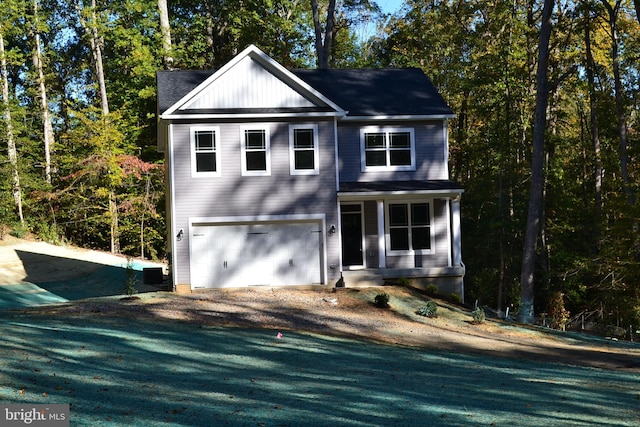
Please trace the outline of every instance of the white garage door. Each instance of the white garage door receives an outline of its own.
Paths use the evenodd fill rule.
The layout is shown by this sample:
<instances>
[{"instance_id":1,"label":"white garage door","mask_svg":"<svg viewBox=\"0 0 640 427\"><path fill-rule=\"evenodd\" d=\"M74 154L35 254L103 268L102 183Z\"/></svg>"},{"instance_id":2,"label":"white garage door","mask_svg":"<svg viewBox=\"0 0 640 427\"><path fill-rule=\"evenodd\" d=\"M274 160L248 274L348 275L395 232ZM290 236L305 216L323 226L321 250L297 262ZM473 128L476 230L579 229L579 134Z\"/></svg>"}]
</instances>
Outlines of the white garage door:
<instances>
[{"instance_id":1,"label":"white garage door","mask_svg":"<svg viewBox=\"0 0 640 427\"><path fill-rule=\"evenodd\" d=\"M321 223L302 222L298 223L263 223L220 225L196 225L191 228L191 288L215 288L260 285L280 286L321 283L321 253L322 243Z\"/></svg>"}]
</instances>

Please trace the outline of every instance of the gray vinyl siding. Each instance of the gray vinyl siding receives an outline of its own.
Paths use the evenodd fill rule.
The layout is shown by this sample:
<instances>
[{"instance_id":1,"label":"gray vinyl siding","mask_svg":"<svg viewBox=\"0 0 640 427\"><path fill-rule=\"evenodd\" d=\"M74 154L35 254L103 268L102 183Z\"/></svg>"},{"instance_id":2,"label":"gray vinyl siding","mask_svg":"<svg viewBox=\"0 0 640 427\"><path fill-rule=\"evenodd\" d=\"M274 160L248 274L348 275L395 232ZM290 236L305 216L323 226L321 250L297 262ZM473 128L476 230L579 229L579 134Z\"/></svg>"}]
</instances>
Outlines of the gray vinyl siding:
<instances>
[{"instance_id":1,"label":"gray vinyl siding","mask_svg":"<svg viewBox=\"0 0 640 427\"><path fill-rule=\"evenodd\" d=\"M372 125L372 123L341 123L338 129L340 167L340 182L366 182L384 180L433 180L448 179L445 151L446 146L444 131L445 122L441 120L435 120L426 123L410 122L402 122L390 124L384 123L379 126L384 127L413 128L415 133L416 151L416 171L361 171L360 130L364 127Z\"/></svg>"},{"instance_id":2,"label":"gray vinyl siding","mask_svg":"<svg viewBox=\"0 0 640 427\"><path fill-rule=\"evenodd\" d=\"M189 219L196 217L209 218L302 215L325 214L327 229L332 224L338 224L337 207L334 134L333 121L318 122L302 121L298 124L318 124L319 175L291 175L289 157L289 126L290 122L255 122L270 128L271 176L242 176L241 165L241 128L245 123L198 123L197 125L215 126L219 128L220 158L221 177L192 177L190 131L191 123L174 124L172 137L174 177L174 230L183 229L185 234L183 239L177 243L173 255L179 267L177 281L181 284L190 283L189 266ZM327 266L338 264L339 256L338 238L330 235L327 239ZM328 269L328 280L335 280L340 273L336 269Z\"/></svg>"}]
</instances>

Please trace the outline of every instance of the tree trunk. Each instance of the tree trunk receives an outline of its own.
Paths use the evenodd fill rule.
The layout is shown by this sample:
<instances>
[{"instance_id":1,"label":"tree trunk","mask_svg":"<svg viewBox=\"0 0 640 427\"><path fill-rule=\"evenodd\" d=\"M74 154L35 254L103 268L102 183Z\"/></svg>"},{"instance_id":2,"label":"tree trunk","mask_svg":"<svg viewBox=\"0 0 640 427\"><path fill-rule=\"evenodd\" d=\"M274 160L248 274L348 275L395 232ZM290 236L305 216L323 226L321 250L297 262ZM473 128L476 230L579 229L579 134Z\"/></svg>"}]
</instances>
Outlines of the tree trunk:
<instances>
[{"instance_id":1,"label":"tree trunk","mask_svg":"<svg viewBox=\"0 0 640 427\"><path fill-rule=\"evenodd\" d=\"M599 252L600 248L600 232L602 205L602 183L603 171L599 135L599 131L597 109L597 99L595 87L595 62L592 55L591 47L590 10L586 11L585 39L586 61L586 71L589 95L590 133L591 142L594 153L594 221L594 252Z\"/></svg>"},{"instance_id":2,"label":"tree trunk","mask_svg":"<svg viewBox=\"0 0 640 427\"><path fill-rule=\"evenodd\" d=\"M615 99L616 105L616 111L618 122L619 146L619 156L621 175L623 182L623 190L627 197L627 203L632 206L635 202L635 195L629 181L627 146L628 144L626 119L624 110L623 91L622 83L620 73L620 69L618 49L617 22L617 15L620 7L621 1L617 0L613 7L605 0L601 1L608 13L611 39L611 53L613 66Z\"/></svg>"},{"instance_id":3,"label":"tree trunk","mask_svg":"<svg viewBox=\"0 0 640 427\"><path fill-rule=\"evenodd\" d=\"M42 113L43 131L45 162L45 174L46 182L51 184L51 151L55 142L55 138L49 112L46 85L43 68L39 28L38 27L39 22L38 13L38 1L34 0L33 5L34 10L33 37L35 46L33 52L33 62L38 78L38 83Z\"/></svg>"},{"instance_id":4,"label":"tree trunk","mask_svg":"<svg viewBox=\"0 0 640 427\"><path fill-rule=\"evenodd\" d=\"M172 47L170 24L168 12L167 0L158 0L158 7L160 18L160 26L162 38L163 48L163 61L165 69L170 70L173 68L173 63L174 61L171 53Z\"/></svg>"},{"instance_id":5,"label":"tree trunk","mask_svg":"<svg viewBox=\"0 0 640 427\"><path fill-rule=\"evenodd\" d=\"M328 69L330 54L333 43L333 33L335 22L335 12L336 0L329 0L327 15L324 32L324 38L319 16L318 0L311 0L312 13L315 32L315 46L317 58L317 66L321 69Z\"/></svg>"},{"instance_id":6,"label":"tree trunk","mask_svg":"<svg viewBox=\"0 0 640 427\"><path fill-rule=\"evenodd\" d=\"M9 95L9 86L7 65L3 34L0 32L0 70L2 74L2 95L4 110L4 118L6 127L7 147L9 162L11 166L12 182L12 191L17 213L21 224L24 224L24 219L22 207L22 194L17 159L17 150L14 138L13 126L12 122Z\"/></svg>"},{"instance_id":7,"label":"tree trunk","mask_svg":"<svg viewBox=\"0 0 640 427\"><path fill-rule=\"evenodd\" d=\"M88 24L84 18L80 6L76 4L81 23L83 27L88 34L91 51L93 56L96 75L98 82L102 110L104 116L109 115L109 108L103 64L102 53L103 44L104 44L102 37L100 37L98 29L98 23L96 9L97 9L96 0L91 0L91 4L90 15L91 19Z\"/></svg>"},{"instance_id":8,"label":"tree trunk","mask_svg":"<svg viewBox=\"0 0 640 427\"><path fill-rule=\"evenodd\" d=\"M534 323L534 285L537 242L541 225L543 202L543 181L544 145L546 121L546 113L548 101L548 78L549 44L552 28L552 13L554 5L554 0L544 0L538 48L538 59L536 79L536 105L533 141L533 154L531 170L531 185L521 273L521 306L519 314L519 320L524 323Z\"/></svg>"},{"instance_id":9,"label":"tree trunk","mask_svg":"<svg viewBox=\"0 0 640 427\"><path fill-rule=\"evenodd\" d=\"M111 218L111 223L110 227L111 235L111 253L118 254L120 253L119 226L118 209L117 204L117 200L115 192L112 189L109 194L109 210Z\"/></svg>"}]
</instances>

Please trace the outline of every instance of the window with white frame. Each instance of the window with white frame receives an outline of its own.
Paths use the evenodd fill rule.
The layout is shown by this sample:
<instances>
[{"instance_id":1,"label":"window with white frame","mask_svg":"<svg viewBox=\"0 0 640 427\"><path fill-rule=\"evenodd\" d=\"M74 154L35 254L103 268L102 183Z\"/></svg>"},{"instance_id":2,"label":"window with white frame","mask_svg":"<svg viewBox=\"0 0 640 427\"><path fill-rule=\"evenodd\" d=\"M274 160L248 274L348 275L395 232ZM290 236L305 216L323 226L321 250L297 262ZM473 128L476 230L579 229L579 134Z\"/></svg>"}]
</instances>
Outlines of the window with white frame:
<instances>
[{"instance_id":1,"label":"window with white frame","mask_svg":"<svg viewBox=\"0 0 640 427\"><path fill-rule=\"evenodd\" d=\"M220 168L219 131L219 127L204 126L200 127L190 127L191 154L191 164L192 176L197 177L220 176Z\"/></svg>"},{"instance_id":2,"label":"window with white frame","mask_svg":"<svg viewBox=\"0 0 640 427\"><path fill-rule=\"evenodd\" d=\"M387 203L387 231L389 238L387 242L387 246L391 253L395 252L412 253L433 253L434 248L433 221L432 203L425 201L399 202L393 202Z\"/></svg>"},{"instance_id":3,"label":"window with white frame","mask_svg":"<svg viewBox=\"0 0 640 427\"><path fill-rule=\"evenodd\" d=\"M361 165L363 171L372 170L415 170L415 144L414 129L410 128L388 128L368 127L361 130Z\"/></svg>"},{"instance_id":4,"label":"window with white frame","mask_svg":"<svg viewBox=\"0 0 640 427\"><path fill-rule=\"evenodd\" d=\"M246 176L251 175L257 175L259 176L270 175L270 141L268 129L263 126L259 127L241 127L241 134L242 168L242 174Z\"/></svg>"},{"instance_id":5,"label":"window with white frame","mask_svg":"<svg viewBox=\"0 0 640 427\"><path fill-rule=\"evenodd\" d=\"M319 173L319 163L318 130L317 125L290 125L289 130L290 158L290 173L293 175L314 175Z\"/></svg>"}]
</instances>

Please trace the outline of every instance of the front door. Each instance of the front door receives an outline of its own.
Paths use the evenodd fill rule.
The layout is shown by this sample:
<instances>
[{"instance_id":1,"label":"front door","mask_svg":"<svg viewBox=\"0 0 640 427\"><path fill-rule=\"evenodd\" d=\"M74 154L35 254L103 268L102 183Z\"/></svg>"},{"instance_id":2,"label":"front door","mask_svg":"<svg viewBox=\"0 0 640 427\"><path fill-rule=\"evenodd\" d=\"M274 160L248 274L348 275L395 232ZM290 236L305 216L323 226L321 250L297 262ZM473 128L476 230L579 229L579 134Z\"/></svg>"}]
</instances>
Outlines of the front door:
<instances>
[{"instance_id":1,"label":"front door","mask_svg":"<svg viewBox=\"0 0 640 427\"><path fill-rule=\"evenodd\" d=\"M341 205L341 228L342 250L343 266L363 266L363 246L362 223L362 218L361 205Z\"/></svg>"}]
</instances>

